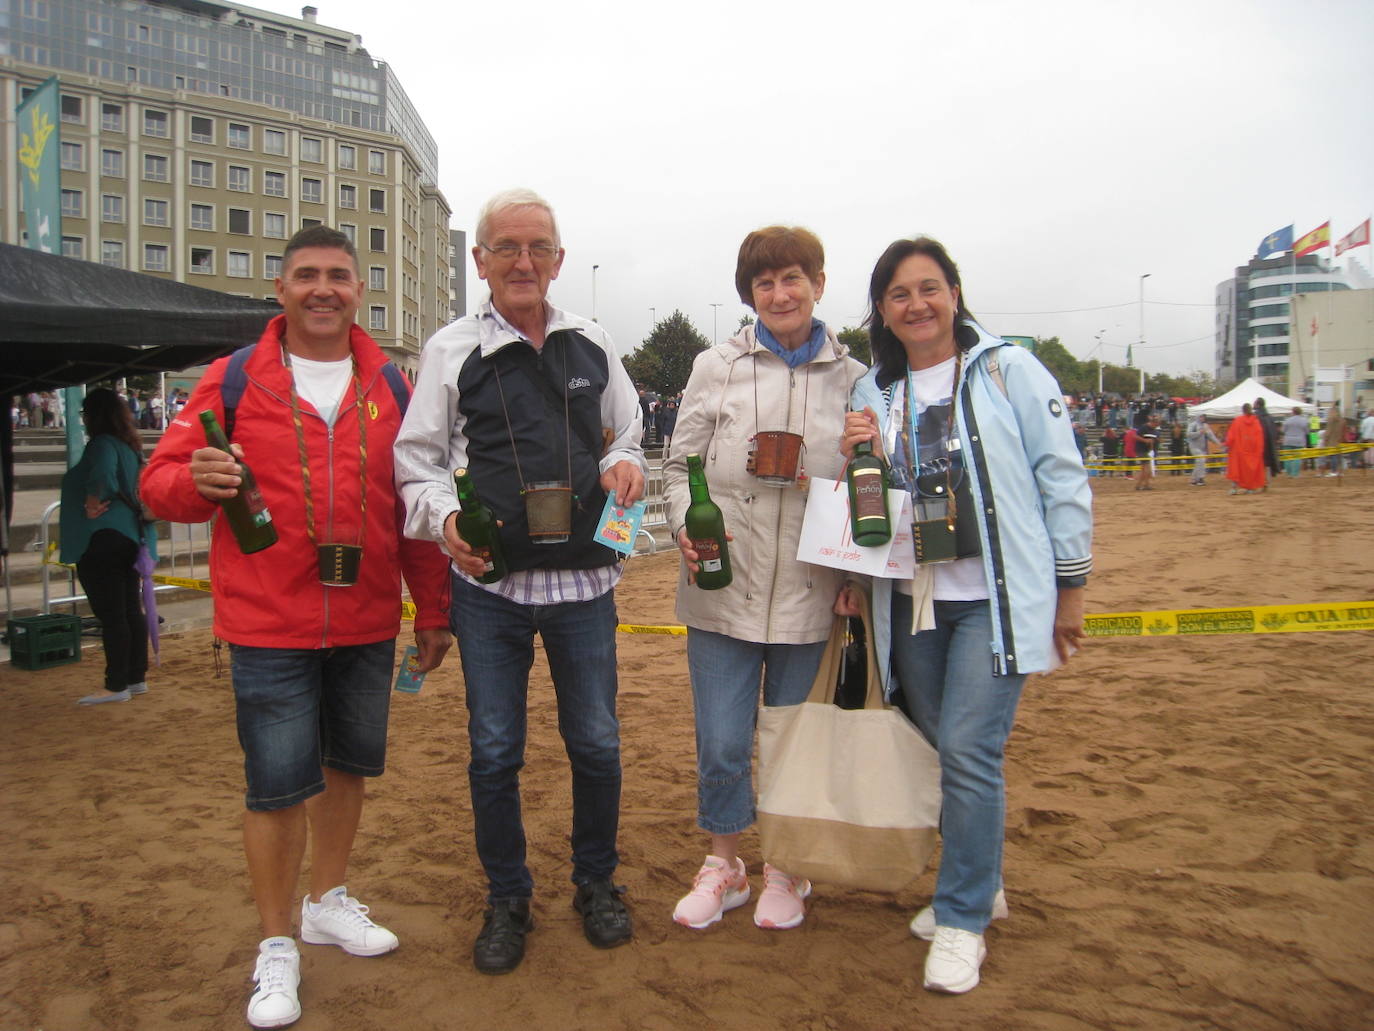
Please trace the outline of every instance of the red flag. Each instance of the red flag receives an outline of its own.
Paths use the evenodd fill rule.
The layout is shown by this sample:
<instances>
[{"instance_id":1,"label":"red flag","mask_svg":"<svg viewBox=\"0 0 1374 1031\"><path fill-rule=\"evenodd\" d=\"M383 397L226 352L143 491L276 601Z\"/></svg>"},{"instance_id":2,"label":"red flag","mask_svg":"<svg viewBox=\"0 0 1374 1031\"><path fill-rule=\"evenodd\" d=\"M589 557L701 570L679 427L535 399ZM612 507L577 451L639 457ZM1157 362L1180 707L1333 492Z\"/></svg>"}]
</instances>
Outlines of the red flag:
<instances>
[{"instance_id":1,"label":"red flag","mask_svg":"<svg viewBox=\"0 0 1374 1031\"><path fill-rule=\"evenodd\" d=\"M1336 244L1335 255L1339 256L1345 251L1360 246L1370 246L1370 236L1371 220L1367 218L1363 223L1358 226Z\"/></svg>"},{"instance_id":2,"label":"red flag","mask_svg":"<svg viewBox=\"0 0 1374 1031\"><path fill-rule=\"evenodd\" d=\"M1330 221L1324 223L1298 240L1294 246L1294 257L1301 256L1330 245Z\"/></svg>"}]
</instances>

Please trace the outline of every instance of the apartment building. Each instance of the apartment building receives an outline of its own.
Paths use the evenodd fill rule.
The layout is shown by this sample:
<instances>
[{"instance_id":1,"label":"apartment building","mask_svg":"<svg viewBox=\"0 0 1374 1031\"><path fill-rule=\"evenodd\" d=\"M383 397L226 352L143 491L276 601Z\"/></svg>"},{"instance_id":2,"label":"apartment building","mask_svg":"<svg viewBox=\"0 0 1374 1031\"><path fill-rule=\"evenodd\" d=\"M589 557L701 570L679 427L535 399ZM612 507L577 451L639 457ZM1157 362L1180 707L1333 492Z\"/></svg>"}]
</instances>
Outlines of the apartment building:
<instances>
[{"instance_id":1,"label":"apartment building","mask_svg":"<svg viewBox=\"0 0 1374 1031\"><path fill-rule=\"evenodd\" d=\"M389 65L371 58L355 34L317 24L314 8L304 7L300 20L207 0L13 0L0 11L0 240L21 244L24 232L15 149L15 107L53 74L61 81L62 253L245 296L272 297L285 242L299 227L321 223L339 228L354 240L367 289L357 317L395 361L413 374L422 342L452 318L449 206L437 186L437 147Z\"/></svg>"}]
</instances>

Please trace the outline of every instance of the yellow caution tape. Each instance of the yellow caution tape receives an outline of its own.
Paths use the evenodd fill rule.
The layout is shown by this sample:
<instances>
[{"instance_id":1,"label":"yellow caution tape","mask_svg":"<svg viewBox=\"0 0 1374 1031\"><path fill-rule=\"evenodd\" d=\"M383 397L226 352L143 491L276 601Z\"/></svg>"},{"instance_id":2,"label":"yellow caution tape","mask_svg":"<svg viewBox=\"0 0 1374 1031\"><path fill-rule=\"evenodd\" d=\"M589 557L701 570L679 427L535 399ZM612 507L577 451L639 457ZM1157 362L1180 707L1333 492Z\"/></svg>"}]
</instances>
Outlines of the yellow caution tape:
<instances>
[{"instance_id":1,"label":"yellow caution tape","mask_svg":"<svg viewBox=\"0 0 1374 1031\"><path fill-rule=\"evenodd\" d=\"M682 636L686 634L686 627L679 625L654 625L618 624L617 631L632 634L653 634Z\"/></svg>"},{"instance_id":2,"label":"yellow caution tape","mask_svg":"<svg viewBox=\"0 0 1374 1031\"><path fill-rule=\"evenodd\" d=\"M1090 615L1085 618L1085 631L1088 637L1162 636L1308 632L1347 630L1374 630L1374 601L1334 603L1130 612Z\"/></svg>"},{"instance_id":3,"label":"yellow caution tape","mask_svg":"<svg viewBox=\"0 0 1374 1031\"><path fill-rule=\"evenodd\" d=\"M1164 636L1208 635L1242 633L1279 633L1348 630L1374 630L1374 601L1316 604L1110 613L1085 616L1085 633L1090 637ZM622 624L616 627L621 633L684 636L688 630L682 625ZM209 592L211 587L209 580L156 575L152 578L156 583ZM406 600L402 605L402 618L412 621L416 615L415 604Z\"/></svg>"},{"instance_id":4,"label":"yellow caution tape","mask_svg":"<svg viewBox=\"0 0 1374 1031\"><path fill-rule=\"evenodd\" d=\"M1367 442L1349 443L1328 447L1280 448L1278 455L1280 461L1313 459L1339 455L1357 454L1374 446ZM1204 456L1163 454L1157 451L1154 461L1156 470L1192 469L1197 457L1203 457L1208 468L1224 468L1228 460L1227 454L1221 451ZM1085 468L1098 471L1131 470L1147 459L1143 457L1131 458L1117 457L1085 461Z\"/></svg>"}]
</instances>

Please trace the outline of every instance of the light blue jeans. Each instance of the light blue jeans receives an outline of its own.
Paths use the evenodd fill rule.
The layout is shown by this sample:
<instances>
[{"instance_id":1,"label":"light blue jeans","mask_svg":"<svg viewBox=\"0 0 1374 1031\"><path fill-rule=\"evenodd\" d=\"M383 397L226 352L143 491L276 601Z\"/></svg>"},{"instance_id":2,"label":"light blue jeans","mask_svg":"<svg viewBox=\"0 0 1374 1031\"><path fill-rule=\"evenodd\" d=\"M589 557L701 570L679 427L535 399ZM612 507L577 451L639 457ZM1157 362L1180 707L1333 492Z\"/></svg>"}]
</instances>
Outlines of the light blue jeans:
<instances>
[{"instance_id":1,"label":"light blue jeans","mask_svg":"<svg viewBox=\"0 0 1374 1031\"><path fill-rule=\"evenodd\" d=\"M798 705L808 696L827 642L808 644L767 644L738 640L724 635L688 627L687 656L694 702L698 772L698 825L710 834L725 835L741 832L756 821L755 800L751 771L761 677L764 705Z\"/></svg>"},{"instance_id":2,"label":"light blue jeans","mask_svg":"<svg viewBox=\"0 0 1374 1031\"><path fill-rule=\"evenodd\" d=\"M1011 730L1025 675L994 676L991 649L992 631L989 601L935 601L936 628L913 635L899 631L911 626L911 597L894 591L892 603L892 663L903 692L906 711L940 755L942 798L941 822L942 856L933 904L937 924L981 934L989 922L994 895L1000 886L1005 814L1003 751Z\"/></svg>"}]
</instances>

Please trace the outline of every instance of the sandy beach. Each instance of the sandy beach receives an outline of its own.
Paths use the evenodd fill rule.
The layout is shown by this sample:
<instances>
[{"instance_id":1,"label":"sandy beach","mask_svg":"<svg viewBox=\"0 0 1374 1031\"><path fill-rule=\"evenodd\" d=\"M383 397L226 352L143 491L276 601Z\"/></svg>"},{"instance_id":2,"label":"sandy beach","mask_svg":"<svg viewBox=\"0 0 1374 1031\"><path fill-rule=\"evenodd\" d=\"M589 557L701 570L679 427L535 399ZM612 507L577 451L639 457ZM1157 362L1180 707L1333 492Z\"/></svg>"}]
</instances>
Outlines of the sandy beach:
<instances>
[{"instance_id":1,"label":"sandy beach","mask_svg":"<svg viewBox=\"0 0 1374 1031\"><path fill-rule=\"evenodd\" d=\"M523 780L537 923L524 964L508 977L478 975L469 958L486 891L472 845L462 684L455 650L418 695L393 697L389 772L372 784L348 884L402 940L398 952L372 960L303 944L302 1031L449 1029L796 1029L826 1031L927 1027L1047 1031L1209 1029L1220 1031L1343 1031L1374 1027L1374 711L1374 632L1096 639L1064 670L1029 681L1009 748L1006 883L1012 915L990 926L982 986L965 997L925 993L919 978L926 946L909 935L906 922L932 891L933 867L898 896L816 886L805 925L788 933L757 930L749 904L701 933L674 925L669 916L707 848L695 818L692 718L682 636L623 634L618 637L624 770L620 873L637 924L634 943L605 953L585 944L568 883L569 783L542 653L531 678L529 759ZM149 693L128 703L80 709L74 700L97 687L103 656L36 673L0 666L0 814L8 841L0 856L0 1031L200 1031L242 1027L258 930L239 841L243 781L229 685L206 629L167 638ZM1338 479L1282 479L1267 494L1230 497L1220 475L1199 489L1166 474L1147 495L1121 479L1095 479L1097 531L1089 613L1374 599L1374 476L1357 473ZM616 596L624 623L672 624L677 556L634 557ZM762 887L756 836L743 840L755 891Z\"/></svg>"}]
</instances>

